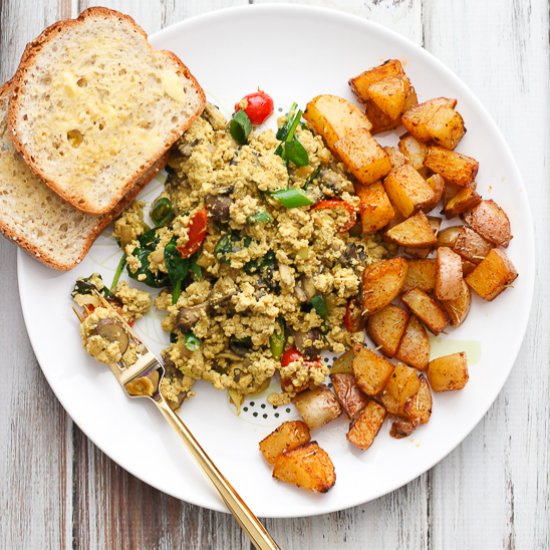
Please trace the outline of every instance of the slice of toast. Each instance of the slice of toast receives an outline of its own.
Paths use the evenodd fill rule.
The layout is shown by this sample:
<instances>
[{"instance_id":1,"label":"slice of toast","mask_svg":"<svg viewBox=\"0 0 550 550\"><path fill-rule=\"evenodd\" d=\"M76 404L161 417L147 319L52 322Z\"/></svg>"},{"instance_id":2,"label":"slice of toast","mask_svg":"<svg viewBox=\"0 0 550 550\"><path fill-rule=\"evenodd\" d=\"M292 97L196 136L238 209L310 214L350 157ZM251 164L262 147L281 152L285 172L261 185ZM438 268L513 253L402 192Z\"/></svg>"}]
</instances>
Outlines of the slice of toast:
<instances>
[{"instance_id":1,"label":"slice of toast","mask_svg":"<svg viewBox=\"0 0 550 550\"><path fill-rule=\"evenodd\" d=\"M34 172L65 200L86 213L100 214L110 211L146 171L159 159L202 112L205 101L204 92L184 64L171 52L153 50L147 40L147 35L130 17L109 9L96 7L85 10L77 19L60 21L48 28L26 48L13 82L13 92L9 103L8 124L14 145Z\"/></svg>"},{"instance_id":2,"label":"slice of toast","mask_svg":"<svg viewBox=\"0 0 550 550\"><path fill-rule=\"evenodd\" d=\"M71 269L81 261L94 241L108 224L132 201L145 185L164 165L165 156L146 172L113 211L104 215L92 215L81 212L63 200L46 185L36 177L13 147L6 123L6 115L12 84L8 82L0 88L0 231L30 254L50 267L61 270Z\"/></svg>"}]
</instances>

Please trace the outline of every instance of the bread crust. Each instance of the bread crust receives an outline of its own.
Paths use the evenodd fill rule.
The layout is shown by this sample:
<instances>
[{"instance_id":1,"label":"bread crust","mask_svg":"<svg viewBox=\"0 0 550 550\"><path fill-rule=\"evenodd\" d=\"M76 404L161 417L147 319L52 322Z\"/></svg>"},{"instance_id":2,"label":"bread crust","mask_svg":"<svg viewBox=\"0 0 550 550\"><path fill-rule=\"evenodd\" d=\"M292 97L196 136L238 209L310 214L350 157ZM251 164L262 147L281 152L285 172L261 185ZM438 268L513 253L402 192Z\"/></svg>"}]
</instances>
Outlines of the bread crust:
<instances>
[{"instance_id":1,"label":"bread crust","mask_svg":"<svg viewBox=\"0 0 550 550\"><path fill-rule=\"evenodd\" d=\"M206 99L204 92L195 78L184 63L172 52L161 50L154 50L148 41L146 32L128 15L103 7L93 7L85 10L75 19L61 20L48 27L33 41L26 46L16 73L11 82L13 86L8 108L7 123L14 148L19 152L31 170L55 192L66 201L76 208L86 213L98 215L108 213L120 202L128 191L137 183L140 178L162 158L176 141L190 126L203 111ZM17 132L17 121L20 105L20 96L24 91L26 73L32 68L33 61L47 43L54 38L56 34L69 27L82 24L87 18L99 16L108 17L115 17L121 20L126 20L145 40L149 49L163 54L172 59L179 67L178 74L188 79L198 93L200 102L196 112L177 128L173 130L170 136L159 150L142 164L114 195L112 200L106 207L98 208L81 196L77 196L62 188L42 171L21 141Z\"/></svg>"}]
</instances>

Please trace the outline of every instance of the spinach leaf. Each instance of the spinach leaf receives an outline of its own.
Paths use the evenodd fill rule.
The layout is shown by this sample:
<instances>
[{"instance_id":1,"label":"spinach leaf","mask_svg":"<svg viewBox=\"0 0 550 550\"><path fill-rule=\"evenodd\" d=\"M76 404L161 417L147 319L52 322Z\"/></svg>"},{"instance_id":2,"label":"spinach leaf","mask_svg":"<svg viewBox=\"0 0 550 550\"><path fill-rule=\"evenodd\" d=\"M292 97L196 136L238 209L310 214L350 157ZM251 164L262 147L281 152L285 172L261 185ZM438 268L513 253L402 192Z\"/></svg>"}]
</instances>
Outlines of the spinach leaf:
<instances>
[{"instance_id":1,"label":"spinach leaf","mask_svg":"<svg viewBox=\"0 0 550 550\"><path fill-rule=\"evenodd\" d=\"M180 251L177 249L175 239L171 239L173 240L165 246L164 253L164 257L169 279L173 288L172 303L176 303L181 293L182 284L189 271L189 265L190 261L186 258L182 258Z\"/></svg>"}]
</instances>

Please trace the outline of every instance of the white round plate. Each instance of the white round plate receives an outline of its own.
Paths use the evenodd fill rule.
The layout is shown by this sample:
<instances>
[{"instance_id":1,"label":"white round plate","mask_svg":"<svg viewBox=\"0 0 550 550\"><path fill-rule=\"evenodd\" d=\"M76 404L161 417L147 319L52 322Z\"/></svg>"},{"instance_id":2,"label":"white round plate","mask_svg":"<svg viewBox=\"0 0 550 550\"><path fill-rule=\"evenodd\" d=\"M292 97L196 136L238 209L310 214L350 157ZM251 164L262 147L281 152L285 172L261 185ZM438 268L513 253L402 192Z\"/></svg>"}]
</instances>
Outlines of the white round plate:
<instances>
[{"instance_id":1,"label":"white round plate","mask_svg":"<svg viewBox=\"0 0 550 550\"><path fill-rule=\"evenodd\" d=\"M470 382L463 391L434 396L432 419L407 439L397 440L389 436L390 422L385 424L373 446L365 453L352 449L346 440L347 420L342 417L312 435L331 456L338 476L334 488L324 495L311 494L272 479L271 470L258 451L258 442L283 420L297 417L293 409L266 406L265 395L248 401L240 418L235 415L224 394L203 383L196 384L197 396L185 403L180 413L210 455L259 517L297 517L331 512L367 502L400 487L429 469L459 444L478 423L497 396L511 369L523 339L532 298L534 275L534 251L532 225L525 189L512 155L491 118L464 84L429 53L393 32L363 19L328 10L286 6L256 6L219 11L178 23L150 37L154 47L172 50L184 60L212 100L230 112L235 101L260 86L275 98L276 107L286 111L294 100L302 106L317 94L332 93L352 99L347 79L389 58L402 59L421 100L442 96L455 97L469 130L457 149L480 160L477 190L499 202L511 219L514 236L508 252L520 274L515 285L491 304L475 299L466 325L434 341L433 356L466 349L470 364ZM104 452L132 474L164 492L191 503L219 511L226 510L181 443L150 402L126 398L108 369L90 359L82 349L69 295L75 278L99 270L109 282L120 253L108 233L100 238L80 266L69 273L55 273L21 252L18 257L19 285L24 316L34 350L47 379L63 406L80 428ZM157 353L168 342L154 316L140 322L140 332ZM396 143L396 132L383 140ZM151 185L145 194L155 196Z\"/></svg>"}]
</instances>

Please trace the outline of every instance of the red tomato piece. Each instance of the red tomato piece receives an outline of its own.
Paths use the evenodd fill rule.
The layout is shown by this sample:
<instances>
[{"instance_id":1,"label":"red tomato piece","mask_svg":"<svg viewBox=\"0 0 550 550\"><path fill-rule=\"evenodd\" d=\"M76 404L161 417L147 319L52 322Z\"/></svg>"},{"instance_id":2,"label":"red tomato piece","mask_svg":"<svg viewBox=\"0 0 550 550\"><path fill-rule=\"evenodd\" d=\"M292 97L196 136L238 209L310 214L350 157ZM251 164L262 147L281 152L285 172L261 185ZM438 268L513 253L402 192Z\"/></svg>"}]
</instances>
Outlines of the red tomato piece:
<instances>
[{"instance_id":1,"label":"red tomato piece","mask_svg":"<svg viewBox=\"0 0 550 550\"><path fill-rule=\"evenodd\" d=\"M281 358L281 366L284 367L288 366L291 362L297 361L303 358L303 356L297 349L293 347L284 352ZM305 390L309 387L309 382L307 382L299 388L292 383L292 378L289 376L285 376L281 375L281 388L285 391L289 392L291 391L297 393ZM304 361L304 365L308 368L318 368L322 365L321 358L313 361Z\"/></svg>"},{"instance_id":2,"label":"red tomato piece","mask_svg":"<svg viewBox=\"0 0 550 550\"><path fill-rule=\"evenodd\" d=\"M348 302L346 307L344 319L344 323L346 328L349 332L357 332L361 330L362 326L361 308L359 302L356 298L351 298Z\"/></svg>"},{"instance_id":3,"label":"red tomato piece","mask_svg":"<svg viewBox=\"0 0 550 550\"><path fill-rule=\"evenodd\" d=\"M303 358L303 355L294 347L289 349L288 349L282 354L281 359L281 366L284 367L295 361L297 361Z\"/></svg>"},{"instance_id":4,"label":"red tomato piece","mask_svg":"<svg viewBox=\"0 0 550 550\"><path fill-rule=\"evenodd\" d=\"M352 228L355 224L357 220L357 213L354 207L350 204L342 200L336 199L332 199L330 200L323 200L316 204L312 209L313 210L327 209L344 208L348 212L349 216L348 222L341 227L340 231L347 231Z\"/></svg>"},{"instance_id":5,"label":"red tomato piece","mask_svg":"<svg viewBox=\"0 0 550 550\"><path fill-rule=\"evenodd\" d=\"M207 211L205 207L196 213L191 220L187 229L188 231L188 242L182 247L178 247L178 250L183 258L187 258L193 255L200 247L207 233Z\"/></svg>"},{"instance_id":6,"label":"red tomato piece","mask_svg":"<svg viewBox=\"0 0 550 550\"><path fill-rule=\"evenodd\" d=\"M245 96L235 105L235 111L244 110L253 125L261 125L273 113L274 109L273 99L266 93L260 90Z\"/></svg>"}]
</instances>

